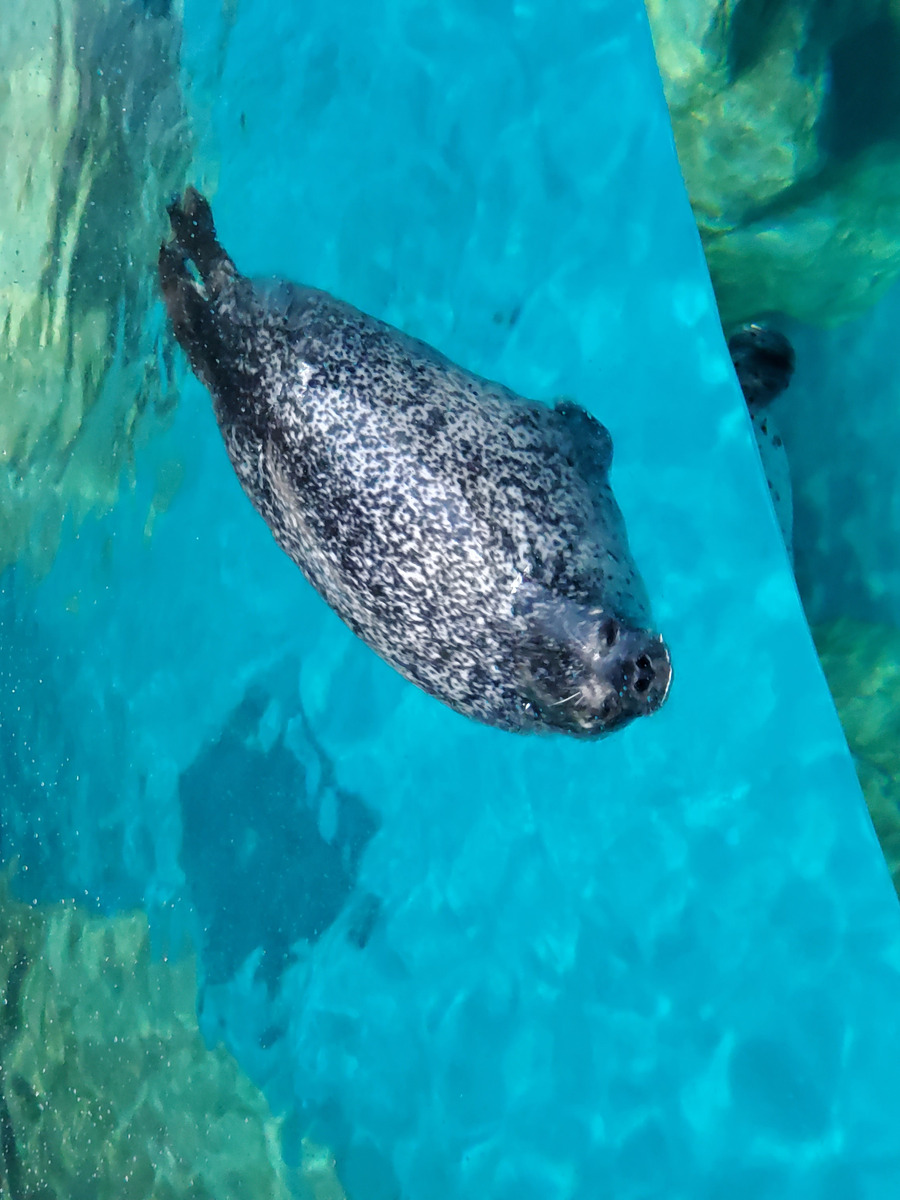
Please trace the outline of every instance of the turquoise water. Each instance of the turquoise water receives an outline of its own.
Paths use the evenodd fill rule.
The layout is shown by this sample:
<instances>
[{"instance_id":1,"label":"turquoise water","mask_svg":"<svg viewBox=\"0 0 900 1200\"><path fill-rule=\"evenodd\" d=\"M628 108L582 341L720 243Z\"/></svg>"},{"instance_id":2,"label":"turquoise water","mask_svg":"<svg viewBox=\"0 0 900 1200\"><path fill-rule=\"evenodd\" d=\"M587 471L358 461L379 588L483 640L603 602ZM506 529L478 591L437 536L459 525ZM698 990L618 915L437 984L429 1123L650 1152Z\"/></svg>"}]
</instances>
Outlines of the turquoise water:
<instances>
[{"instance_id":1,"label":"turquoise water","mask_svg":"<svg viewBox=\"0 0 900 1200\"><path fill-rule=\"evenodd\" d=\"M286 1157L306 1130L331 1147L352 1200L790 1197L842 1200L895 1195L899 1175L900 931L896 901L809 638L727 354L678 166L642 7L634 0L577 5L410 2L238 6L225 50L217 7L194 0L185 11L184 85L189 104L212 114L197 152L197 183L212 187L220 236L245 273L276 273L323 287L427 340L464 365L538 398L573 395L611 429L617 450L612 478L676 673L666 709L600 744L517 738L468 723L406 684L349 635L277 549L230 471L203 388L186 376L173 427L138 449L133 493L64 542L46 579L12 568L2 578L4 858L19 857L18 892L26 899L76 898L107 913L142 906L161 949L192 937L204 982L197 1002L208 1041L224 1040L285 1121ZM174 458L183 463L184 483L147 537L145 515L156 481Z\"/></svg>"},{"instance_id":2,"label":"turquoise water","mask_svg":"<svg viewBox=\"0 0 900 1200\"><path fill-rule=\"evenodd\" d=\"M900 309L900 292L895 286L874 310L836 330L818 331L798 326L791 330L800 364L793 403L783 405L780 416L793 467L799 540L804 549L796 566L811 621L827 621L843 615L896 626L900 621L900 574L898 570L896 530L900 522L895 486L900 413L895 365L890 348Z\"/></svg>"}]
</instances>

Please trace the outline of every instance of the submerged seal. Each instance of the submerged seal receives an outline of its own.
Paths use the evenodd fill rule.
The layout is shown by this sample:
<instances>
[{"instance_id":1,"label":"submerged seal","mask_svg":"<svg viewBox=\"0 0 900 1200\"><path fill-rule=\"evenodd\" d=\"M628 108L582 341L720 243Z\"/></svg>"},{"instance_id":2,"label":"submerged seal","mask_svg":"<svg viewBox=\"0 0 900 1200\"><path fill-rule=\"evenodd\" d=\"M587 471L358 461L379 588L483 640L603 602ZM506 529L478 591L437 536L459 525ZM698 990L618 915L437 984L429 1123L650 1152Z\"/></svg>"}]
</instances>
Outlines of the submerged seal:
<instances>
[{"instance_id":1,"label":"submerged seal","mask_svg":"<svg viewBox=\"0 0 900 1200\"><path fill-rule=\"evenodd\" d=\"M648 630L648 602L629 553L623 521L607 480L613 446L605 428L575 404L561 401L552 410L457 367L436 351L321 291L282 282L259 284L242 277L217 240L209 205L190 188L169 210L174 238L160 249L159 278L174 333L209 392L231 461L250 498L283 548L347 625L405 677L461 713L512 732L551 729L583 737L600 736L660 707L668 691L672 669L662 637Z\"/></svg>"},{"instance_id":2,"label":"submerged seal","mask_svg":"<svg viewBox=\"0 0 900 1200\"><path fill-rule=\"evenodd\" d=\"M772 404L789 386L795 370L795 352L787 337L772 326L753 322L739 327L729 338L728 347L739 383L749 412L771 498L789 556L793 560L793 504L791 478L786 450L771 409Z\"/></svg>"}]
</instances>

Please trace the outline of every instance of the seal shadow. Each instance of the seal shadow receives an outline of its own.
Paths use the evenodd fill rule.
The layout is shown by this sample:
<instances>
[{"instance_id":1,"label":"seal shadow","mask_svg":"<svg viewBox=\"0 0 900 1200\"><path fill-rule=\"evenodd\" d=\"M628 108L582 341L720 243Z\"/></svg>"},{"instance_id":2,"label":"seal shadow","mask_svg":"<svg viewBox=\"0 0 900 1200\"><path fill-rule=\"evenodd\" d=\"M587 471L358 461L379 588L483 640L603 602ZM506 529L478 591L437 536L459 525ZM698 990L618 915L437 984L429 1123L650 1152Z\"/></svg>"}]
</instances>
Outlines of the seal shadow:
<instances>
[{"instance_id":1,"label":"seal shadow","mask_svg":"<svg viewBox=\"0 0 900 1200\"><path fill-rule=\"evenodd\" d=\"M179 791L182 825L180 864L203 931L201 955L205 983L212 986L232 979L251 955L258 955L256 977L273 997L298 943L313 944L333 924L355 892L359 858L378 827L378 820L362 799L338 786L333 765L316 741L296 697L287 709L266 686L252 685L231 714L217 740L206 747L180 777ZM356 902L346 931L349 942L364 948L378 915L378 899L366 895Z\"/></svg>"}]
</instances>

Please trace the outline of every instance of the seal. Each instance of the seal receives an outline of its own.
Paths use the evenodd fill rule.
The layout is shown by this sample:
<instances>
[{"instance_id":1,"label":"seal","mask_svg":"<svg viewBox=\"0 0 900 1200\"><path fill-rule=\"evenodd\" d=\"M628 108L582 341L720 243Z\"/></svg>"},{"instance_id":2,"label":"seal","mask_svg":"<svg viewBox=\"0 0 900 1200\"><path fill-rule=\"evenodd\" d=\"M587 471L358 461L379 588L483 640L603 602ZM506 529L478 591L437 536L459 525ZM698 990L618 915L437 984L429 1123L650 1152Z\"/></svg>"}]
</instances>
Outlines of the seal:
<instances>
[{"instance_id":1,"label":"seal","mask_svg":"<svg viewBox=\"0 0 900 1200\"><path fill-rule=\"evenodd\" d=\"M670 656L662 637L649 629L649 604L628 548L624 523L608 481L613 445L605 427L569 400L550 408L464 370L428 346L316 289L278 281L259 284L241 275L217 239L210 206L196 190L168 206L173 238L159 251L159 279L171 325L197 376L209 390L230 460L249 497L281 546L345 623L401 674L460 713L511 732L556 730L583 738L604 735L663 705L671 680Z\"/></svg>"},{"instance_id":2,"label":"seal","mask_svg":"<svg viewBox=\"0 0 900 1200\"><path fill-rule=\"evenodd\" d=\"M795 370L795 352L788 338L773 326L752 321L738 327L728 339L728 348L750 417L771 498L789 556L793 561L793 501L790 469L786 450L771 408L773 403L789 386Z\"/></svg>"}]
</instances>

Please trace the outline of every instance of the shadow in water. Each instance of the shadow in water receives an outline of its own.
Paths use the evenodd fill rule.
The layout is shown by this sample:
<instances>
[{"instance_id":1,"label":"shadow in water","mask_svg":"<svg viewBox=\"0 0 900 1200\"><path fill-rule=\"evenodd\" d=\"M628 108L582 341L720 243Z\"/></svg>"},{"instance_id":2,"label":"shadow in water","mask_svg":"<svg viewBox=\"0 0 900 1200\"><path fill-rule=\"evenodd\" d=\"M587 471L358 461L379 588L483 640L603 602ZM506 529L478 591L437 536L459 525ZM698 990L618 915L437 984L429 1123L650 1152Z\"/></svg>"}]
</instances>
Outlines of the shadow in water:
<instances>
[{"instance_id":1,"label":"shadow in water","mask_svg":"<svg viewBox=\"0 0 900 1200\"><path fill-rule=\"evenodd\" d=\"M293 713L285 717L284 706L263 687L253 687L234 711L217 741L204 750L181 777L179 791L183 830L180 862L203 929L203 961L207 983L215 985L231 979L252 954L261 952L255 975L274 993L296 942L314 943L339 915L354 890L359 857L378 826L375 818L360 798L338 787L332 765L317 743L296 700ZM351 927L349 937L363 946L377 916L377 903L370 897Z\"/></svg>"}]
</instances>

